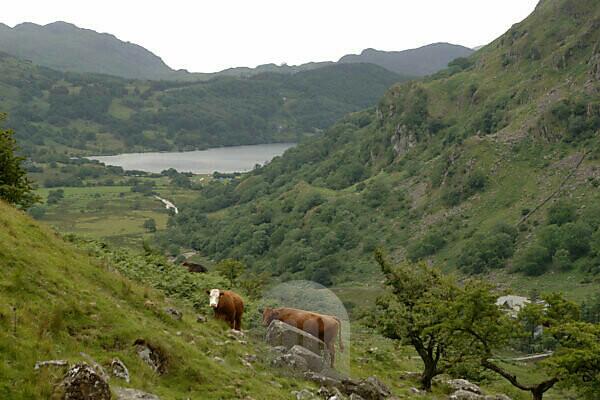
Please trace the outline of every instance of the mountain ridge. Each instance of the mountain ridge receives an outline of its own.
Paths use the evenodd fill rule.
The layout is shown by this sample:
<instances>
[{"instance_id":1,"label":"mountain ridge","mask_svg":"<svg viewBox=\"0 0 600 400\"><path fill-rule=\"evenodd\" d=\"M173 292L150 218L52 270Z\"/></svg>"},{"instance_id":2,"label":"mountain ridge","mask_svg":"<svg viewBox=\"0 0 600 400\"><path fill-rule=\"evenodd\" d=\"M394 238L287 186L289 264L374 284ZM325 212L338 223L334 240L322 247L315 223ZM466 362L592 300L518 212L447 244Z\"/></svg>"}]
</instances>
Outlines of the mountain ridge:
<instances>
[{"instance_id":1,"label":"mountain ridge","mask_svg":"<svg viewBox=\"0 0 600 400\"><path fill-rule=\"evenodd\" d=\"M342 63L365 62L377 64L393 72L401 72L410 76L425 76L436 72L446 67L449 62L456 58L462 57L466 57L473 53L472 49L466 47L445 42L438 42L414 48L398 51L383 51L370 48L364 49L359 55L353 54L346 55L340 58L338 63Z\"/></svg>"},{"instance_id":2,"label":"mountain ridge","mask_svg":"<svg viewBox=\"0 0 600 400\"><path fill-rule=\"evenodd\" d=\"M455 58L468 55L471 50L463 46L438 43L407 50L394 52L377 51L377 57L365 58L366 49L359 55L345 55L338 62L328 61L314 61L296 65L278 65L271 63L263 64L253 68L247 67L231 67L215 73L191 72L184 69L175 70L168 66L162 58L138 44L122 40L110 33L101 33L63 21L57 21L44 25L27 22L17 24L12 28L4 24L0 25L0 49L19 58L30 60L36 64L59 70L83 73L99 73L133 79L168 80L190 81L206 80L219 76L246 77L265 72L294 73L346 62L373 63L396 73L407 76L423 76L445 67L448 62ZM382 56L385 62L377 62Z\"/></svg>"}]
</instances>

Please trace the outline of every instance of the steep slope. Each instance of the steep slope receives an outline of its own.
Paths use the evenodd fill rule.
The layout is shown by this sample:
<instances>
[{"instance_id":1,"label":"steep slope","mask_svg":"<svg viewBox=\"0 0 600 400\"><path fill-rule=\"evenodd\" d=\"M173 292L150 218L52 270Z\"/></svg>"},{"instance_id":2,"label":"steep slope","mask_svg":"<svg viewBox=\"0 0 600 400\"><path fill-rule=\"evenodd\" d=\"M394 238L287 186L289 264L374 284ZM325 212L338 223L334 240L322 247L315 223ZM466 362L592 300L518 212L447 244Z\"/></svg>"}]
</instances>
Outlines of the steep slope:
<instances>
[{"instance_id":1,"label":"steep slope","mask_svg":"<svg viewBox=\"0 0 600 400\"><path fill-rule=\"evenodd\" d=\"M463 46L446 43L435 43L413 49L398 51L383 51L372 49L365 49L358 55L346 55L339 59L338 63L370 63L375 64L397 73L410 76L424 76L432 74L446 67L450 61L460 57L466 57L473 53L473 50Z\"/></svg>"},{"instance_id":2,"label":"steep slope","mask_svg":"<svg viewBox=\"0 0 600 400\"><path fill-rule=\"evenodd\" d=\"M36 64L63 71L101 73L129 78L146 79L158 79L165 78L175 72L170 68L157 56L140 46L132 43L121 41L112 35L81 28L67 22L55 22L42 26L31 23L24 23L11 28L4 25L0 29L0 50L23 59L29 60Z\"/></svg>"},{"instance_id":3,"label":"steep slope","mask_svg":"<svg viewBox=\"0 0 600 400\"><path fill-rule=\"evenodd\" d=\"M390 85L404 78L377 66L368 64L338 65L292 74L262 74L247 78L216 78L205 82L191 83L134 81L103 75L64 73L33 65L0 52L0 111L9 113L8 126L14 129L24 151L29 155L107 153L134 151L188 149L271 142L294 141L306 134L312 134L326 128L346 113L358 110L377 100Z\"/></svg>"},{"instance_id":4,"label":"steep slope","mask_svg":"<svg viewBox=\"0 0 600 400\"><path fill-rule=\"evenodd\" d=\"M36 360L65 359L73 362L86 359L84 352L106 368L114 357L120 358L128 367L131 377L131 385L117 378L111 378L110 386L128 386L154 393L166 399L185 398L217 399L242 397L287 399L296 382L275 376L262 361L253 362L253 368L245 367L240 360L245 353L264 355L264 348L252 342L244 345L227 338L225 328L215 323L197 324L192 307L166 299L161 293L139 285L117 273L109 261L94 258L64 241L48 229L37 224L24 214L0 201L0 398L7 399L50 398L55 384L59 383L64 372L61 368L49 367L34 371ZM133 342L141 338L162 350L168 361L165 374L159 375L137 357ZM179 308L184 313L182 321L176 321L163 311L167 306ZM121 259L122 264L134 268L133 260ZM206 286L219 282L206 278ZM219 362L214 357L221 357L225 361ZM222 345L226 339L232 343Z\"/></svg>"},{"instance_id":5,"label":"steep slope","mask_svg":"<svg viewBox=\"0 0 600 400\"><path fill-rule=\"evenodd\" d=\"M527 292L528 288L564 290L581 299L597 290L600 259L598 208L600 176L600 86L600 4L591 0L549 0L541 1L532 15L468 59L457 60L450 68L424 80L396 85L388 91L376 108L349 115L327 131L325 135L296 147L269 165L227 185L211 184L197 201L182 208L162 242L195 248L212 257L240 257L259 270L268 270L283 278L306 277L328 284L377 278L371 255L377 245L393 250L395 258L433 259L449 269L459 269L465 273L488 273L491 279ZM519 271L527 275L509 273Z\"/></svg>"}]
</instances>

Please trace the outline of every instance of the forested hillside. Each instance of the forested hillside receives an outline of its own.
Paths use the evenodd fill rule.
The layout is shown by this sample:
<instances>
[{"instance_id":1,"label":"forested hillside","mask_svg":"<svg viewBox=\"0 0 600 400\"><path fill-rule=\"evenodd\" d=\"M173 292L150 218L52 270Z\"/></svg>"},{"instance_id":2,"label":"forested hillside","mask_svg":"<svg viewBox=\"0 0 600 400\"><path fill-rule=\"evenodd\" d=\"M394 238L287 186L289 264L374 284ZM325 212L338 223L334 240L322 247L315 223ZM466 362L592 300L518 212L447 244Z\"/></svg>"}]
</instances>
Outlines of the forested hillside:
<instances>
[{"instance_id":1,"label":"forested hillside","mask_svg":"<svg viewBox=\"0 0 600 400\"><path fill-rule=\"evenodd\" d=\"M293 74L262 74L247 78L216 78L205 82L187 83L127 80L110 76L61 72L34 65L5 54L0 54L0 110L9 114L7 126L15 130L23 152L37 159L50 159L59 155L74 155L154 150L155 151L193 149L228 145L254 144L272 142L295 141L307 134L314 134L329 126L344 114L364 108L378 99L390 85L404 78L377 66L368 64L339 65Z\"/></svg>"},{"instance_id":2,"label":"forested hillside","mask_svg":"<svg viewBox=\"0 0 600 400\"><path fill-rule=\"evenodd\" d=\"M494 282L507 282L544 274L534 282L537 289L564 289L582 297L597 289L600 269L600 133L600 5L594 0L542 0L530 17L472 56L453 61L448 69L430 77L393 86L375 107L346 116L324 134L286 152L282 157L238 180L207 185L197 200L181 207L181 213L171 219L169 232L160 239L167 249L194 248L213 258L241 258L258 271L268 271L284 279L311 278L327 285L378 276L371 252L379 245L391 250L393 258L432 259L446 268L469 274L487 274Z\"/></svg>"}]
</instances>

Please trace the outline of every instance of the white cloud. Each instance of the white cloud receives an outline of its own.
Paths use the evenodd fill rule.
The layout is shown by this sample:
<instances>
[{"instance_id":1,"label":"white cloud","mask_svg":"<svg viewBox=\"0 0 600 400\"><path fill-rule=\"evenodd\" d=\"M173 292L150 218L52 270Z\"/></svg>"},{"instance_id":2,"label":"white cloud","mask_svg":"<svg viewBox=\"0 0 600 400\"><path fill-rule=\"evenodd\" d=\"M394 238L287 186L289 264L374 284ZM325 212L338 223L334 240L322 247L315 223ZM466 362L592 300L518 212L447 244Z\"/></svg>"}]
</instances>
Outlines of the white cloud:
<instances>
[{"instance_id":1,"label":"white cloud","mask_svg":"<svg viewBox=\"0 0 600 400\"><path fill-rule=\"evenodd\" d=\"M269 62L295 64L311 61L335 60L347 53L355 53L369 47L385 50L400 50L440 41L449 42L472 47L489 42L507 30L510 26L526 17L535 8L536 0L423 0L416 1L388 0L308 0L300 1L278 0L153 1L125 0L82 1L54 0L19 0L4 8L0 20L11 26L25 21L43 24L59 20L75 23L79 26L113 34L121 39L139 44L159 55L173 68L185 68L191 71L210 72L233 66L254 66Z\"/></svg>"}]
</instances>

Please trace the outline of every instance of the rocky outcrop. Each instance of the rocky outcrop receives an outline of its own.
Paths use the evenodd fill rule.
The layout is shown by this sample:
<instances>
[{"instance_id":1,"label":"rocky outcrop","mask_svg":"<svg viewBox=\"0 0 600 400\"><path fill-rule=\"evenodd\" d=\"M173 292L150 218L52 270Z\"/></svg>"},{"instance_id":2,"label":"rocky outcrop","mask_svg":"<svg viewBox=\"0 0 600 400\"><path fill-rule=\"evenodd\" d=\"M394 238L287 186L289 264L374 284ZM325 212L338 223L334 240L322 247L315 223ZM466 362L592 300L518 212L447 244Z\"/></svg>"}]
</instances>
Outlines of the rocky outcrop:
<instances>
[{"instance_id":1,"label":"rocky outcrop","mask_svg":"<svg viewBox=\"0 0 600 400\"><path fill-rule=\"evenodd\" d=\"M303 331L278 320L273 320L268 328L265 339L267 343L273 346L282 346L288 349L298 345L314 353L323 357L328 363L331 357L326 349L324 342L313 336Z\"/></svg>"},{"instance_id":2,"label":"rocky outcrop","mask_svg":"<svg viewBox=\"0 0 600 400\"><path fill-rule=\"evenodd\" d=\"M464 379L452 379L445 382L452 390L457 391L462 390L477 394L482 394L480 387Z\"/></svg>"},{"instance_id":3,"label":"rocky outcrop","mask_svg":"<svg viewBox=\"0 0 600 400\"><path fill-rule=\"evenodd\" d=\"M138 390L129 388L125 388L116 387L114 390L116 396L116 400L161 400L158 396Z\"/></svg>"},{"instance_id":4,"label":"rocky outcrop","mask_svg":"<svg viewBox=\"0 0 600 400\"><path fill-rule=\"evenodd\" d=\"M331 391L335 389L344 395L354 399L375 400L381 400L389 398L391 395L389 388L375 377L371 377L358 380L340 376L328 376L323 373L319 373L309 372L305 374L305 378L321 385L324 391L327 390Z\"/></svg>"},{"instance_id":5,"label":"rocky outcrop","mask_svg":"<svg viewBox=\"0 0 600 400\"><path fill-rule=\"evenodd\" d=\"M92 367L85 363L78 363L68 370L60 386L60 390L62 393L62 399L67 400L111 400L111 392L108 384Z\"/></svg>"},{"instance_id":6,"label":"rocky outcrop","mask_svg":"<svg viewBox=\"0 0 600 400\"><path fill-rule=\"evenodd\" d=\"M120 359L116 358L114 359L113 359L110 366L112 375L116 377L125 380L128 384L130 381L130 377L128 369L125 365Z\"/></svg>"},{"instance_id":7,"label":"rocky outcrop","mask_svg":"<svg viewBox=\"0 0 600 400\"><path fill-rule=\"evenodd\" d=\"M197 315L196 320L196 322L201 323L206 323L208 321L206 316L202 315Z\"/></svg>"},{"instance_id":8,"label":"rocky outcrop","mask_svg":"<svg viewBox=\"0 0 600 400\"><path fill-rule=\"evenodd\" d=\"M306 389L301 389L303 390L296 391L292 391L291 394L293 395L296 400L310 400L315 399L315 396L310 390Z\"/></svg>"},{"instance_id":9,"label":"rocky outcrop","mask_svg":"<svg viewBox=\"0 0 600 400\"><path fill-rule=\"evenodd\" d=\"M302 357L296 354L285 353L275 357L271 362L271 365L279 369L283 369L289 372L301 374L302 373L309 371L308 362Z\"/></svg>"},{"instance_id":10,"label":"rocky outcrop","mask_svg":"<svg viewBox=\"0 0 600 400\"><path fill-rule=\"evenodd\" d=\"M485 397L467 390L460 389L451 394L449 397L450 400L483 400L484 398Z\"/></svg>"},{"instance_id":11,"label":"rocky outcrop","mask_svg":"<svg viewBox=\"0 0 600 400\"><path fill-rule=\"evenodd\" d=\"M357 380L347 379L342 381L342 386L340 390L347 395L356 394L366 400L383 400L392 395L389 388L375 377L369 377L362 380Z\"/></svg>"},{"instance_id":12,"label":"rocky outcrop","mask_svg":"<svg viewBox=\"0 0 600 400\"><path fill-rule=\"evenodd\" d=\"M392 136L390 141L396 155L400 157L406 154L409 150L415 146L417 142L417 138L415 134L411 131L404 125L398 125L395 132Z\"/></svg>"},{"instance_id":13,"label":"rocky outcrop","mask_svg":"<svg viewBox=\"0 0 600 400\"><path fill-rule=\"evenodd\" d=\"M307 365L308 370L318 372L322 371L325 366L325 362L324 358L301 346L295 345L289 350L289 354L304 359Z\"/></svg>"},{"instance_id":14,"label":"rocky outcrop","mask_svg":"<svg viewBox=\"0 0 600 400\"><path fill-rule=\"evenodd\" d=\"M172 307L168 307L164 309L165 313L172 317L173 319L177 320L181 320L183 316L182 312Z\"/></svg>"},{"instance_id":15,"label":"rocky outcrop","mask_svg":"<svg viewBox=\"0 0 600 400\"><path fill-rule=\"evenodd\" d=\"M510 398L504 394L492 395L484 395L483 392L479 386L465 379L452 379L448 380L438 380L448 386L454 391L449 397L450 400L510 400Z\"/></svg>"},{"instance_id":16,"label":"rocky outcrop","mask_svg":"<svg viewBox=\"0 0 600 400\"><path fill-rule=\"evenodd\" d=\"M45 361L38 361L35 363L34 370L39 370L46 367L54 367L65 368L69 365L68 361L64 360L47 360Z\"/></svg>"},{"instance_id":17,"label":"rocky outcrop","mask_svg":"<svg viewBox=\"0 0 600 400\"><path fill-rule=\"evenodd\" d=\"M168 358L164 351L159 347L148 342L143 339L137 339L134 343L138 356L158 374L164 374L166 371L168 363Z\"/></svg>"}]
</instances>

